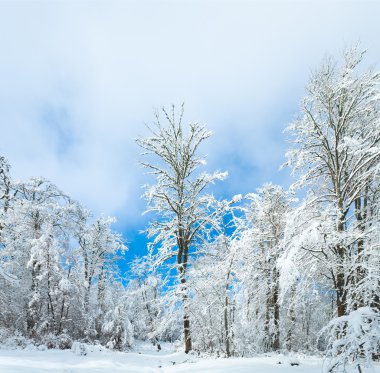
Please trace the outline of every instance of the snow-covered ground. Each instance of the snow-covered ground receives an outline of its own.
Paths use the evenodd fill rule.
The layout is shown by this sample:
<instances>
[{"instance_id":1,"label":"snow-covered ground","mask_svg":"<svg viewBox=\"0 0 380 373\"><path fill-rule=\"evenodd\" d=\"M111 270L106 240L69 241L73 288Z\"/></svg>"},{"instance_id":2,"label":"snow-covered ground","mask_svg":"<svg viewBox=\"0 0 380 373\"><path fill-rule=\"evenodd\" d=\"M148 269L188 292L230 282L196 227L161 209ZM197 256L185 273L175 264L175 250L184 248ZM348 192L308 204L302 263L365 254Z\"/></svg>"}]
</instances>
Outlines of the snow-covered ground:
<instances>
[{"instance_id":1,"label":"snow-covered ground","mask_svg":"<svg viewBox=\"0 0 380 373\"><path fill-rule=\"evenodd\" d=\"M69 350L47 350L43 351L32 349L16 350L0 349L0 373L71 373L108 372L112 373L121 372L128 373L169 372L224 373L228 372L237 373L321 373L323 361L316 357L308 358L304 357L290 358L282 355L247 358L214 359L216 358L201 359L191 355L187 355L182 352L175 352L170 345L165 345L160 353L155 351L152 345L142 344L136 347L133 352L122 353L93 348L86 351L86 356L80 355L79 349ZM380 373L380 367L375 369L364 369L364 372ZM293 361L298 360L299 366L290 366Z\"/></svg>"}]
</instances>

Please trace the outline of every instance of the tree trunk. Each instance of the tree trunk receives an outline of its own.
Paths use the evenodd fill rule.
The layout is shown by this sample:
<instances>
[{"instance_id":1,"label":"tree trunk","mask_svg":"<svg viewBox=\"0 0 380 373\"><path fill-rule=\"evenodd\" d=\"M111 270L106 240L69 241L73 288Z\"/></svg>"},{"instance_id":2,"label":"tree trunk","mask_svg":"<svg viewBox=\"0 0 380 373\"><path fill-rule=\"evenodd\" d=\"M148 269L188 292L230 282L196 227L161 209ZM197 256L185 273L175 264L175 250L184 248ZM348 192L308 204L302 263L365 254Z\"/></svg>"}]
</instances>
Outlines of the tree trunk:
<instances>
[{"instance_id":1,"label":"tree trunk","mask_svg":"<svg viewBox=\"0 0 380 373\"><path fill-rule=\"evenodd\" d=\"M185 348L185 353L187 353L191 351L192 349L192 342L190 332L190 322L189 317L186 313L184 316L184 330Z\"/></svg>"},{"instance_id":2,"label":"tree trunk","mask_svg":"<svg viewBox=\"0 0 380 373\"><path fill-rule=\"evenodd\" d=\"M291 292L290 297L291 299L289 307L290 307L288 313L288 320L289 324L287 329L286 342L286 347L288 351L292 351L293 347L293 330L296 318L295 319L294 304L294 299L296 290L294 285L291 288Z\"/></svg>"},{"instance_id":3,"label":"tree trunk","mask_svg":"<svg viewBox=\"0 0 380 373\"><path fill-rule=\"evenodd\" d=\"M37 321L38 308L35 302L35 300L30 300L27 306L27 333L29 337L34 338L36 333L35 328ZM32 299L37 292L38 286L37 276L39 272L40 268L40 267L35 260L34 260L31 267L32 267L31 291L31 293Z\"/></svg>"},{"instance_id":4,"label":"tree trunk","mask_svg":"<svg viewBox=\"0 0 380 373\"><path fill-rule=\"evenodd\" d=\"M228 319L229 301L228 295L226 295L225 300L224 314L224 318L225 338L225 344L227 358L231 356L230 347L230 336Z\"/></svg>"},{"instance_id":5,"label":"tree trunk","mask_svg":"<svg viewBox=\"0 0 380 373\"><path fill-rule=\"evenodd\" d=\"M227 358L231 356L231 338L230 325L229 316L230 310L229 293L230 281L232 264L233 264L234 257L233 255L230 261L226 278L225 289L225 296L224 317L225 345ZM228 249L228 245L225 234L224 237L224 242L226 249Z\"/></svg>"},{"instance_id":6,"label":"tree trunk","mask_svg":"<svg viewBox=\"0 0 380 373\"><path fill-rule=\"evenodd\" d=\"M346 315L347 307L346 300L347 302L347 293L345 279L345 274L343 264L345 260L346 254L346 248L342 245L338 244L336 249L340 263L337 269L336 280L336 297L337 313L337 317L340 317ZM342 198L338 198L338 209L340 213L338 217L337 227L337 231L340 233L344 232L345 228L345 214L343 211L343 203L341 199Z\"/></svg>"},{"instance_id":7,"label":"tree trunk","mask_svg":"<svg viewBox=\"0 0 380 373\"><path fill-rule=\"evenodd\" d=\"M183 276L183 278L181 278L181 283L182 301L184 310L183 323L184 338L185 348L185 353L191 352L192 348L192 343L190 329L190 323L189 312L188 301L189 303L187 292L186 284L186 280Z\"/></svg>"},{"instance_id":8,"label":"tree trunk","mask_svg":"<svg viewBox=\"0 0 380 373\"><path fill-rule=\"evenodd\" d=\"M273 302L274 316L274 324L275 328L273 341L272 345L272 349L277 352L280 348L280 333L279 329L280 317L280 310L278 298L279 292L279 275L277 269L275 269L274 272L274 282L273 297L272 304Z\"/></svg>"},{"instance_id":9,"label":"tree trunk","mask_svg":"<svg viewBox=\"0 0 380 373\"><path fill-rule=\"evenodd\" d=\"M362 198L360 197L355 200L355 216L357 221L358 229L363 234L365 229L364 222L366 218L367 198L365 195L362 204ZM359 262L358 268L357 268L354 281L356 286L361 280L364 279L366 271L362 264L363 260L362 255L363 257L364 245L364 239L360 238L357 243L357 254ZM356 291L353 295L354 299L354 308L356 309L364 306L363 296Z\"/></svg>"},{"instance_id":10,"label":"tree trunk","mask_svg":"<svg viewBox=\"0 0 380 373\"><path fill-rule=\"evenodd\" d=\"M189 313L188 298L186 280L186 272L188 260L188 253L189 247L188 243L185 239L185 235L183 230L180 226L178 236L178 245L177 266L179 274L180 284L181 288L182 300L184 312L183 321L183 326L185 349L185 353L191 352L192 348L192 343L190 329L190 322ZM181 221L180 216L178 221Z\"/></svg>"},{"instance_id":11,"label":"tree trunk","mask_svg":"<svg viewBox=\"0 0 380 373\"><path fill-rule=\"evenodd\" d=\"M265 327L266 340L267 340L266 346L268 351L275 351L279 350L280 346L279 323L280 314L279 310L278 293L279 295L278 272L275 267L272 274L268 268L268 289L266 306ZM273 333L271 330L270 325L273 320L274 328Z\"/></svg>"}]
</instances>

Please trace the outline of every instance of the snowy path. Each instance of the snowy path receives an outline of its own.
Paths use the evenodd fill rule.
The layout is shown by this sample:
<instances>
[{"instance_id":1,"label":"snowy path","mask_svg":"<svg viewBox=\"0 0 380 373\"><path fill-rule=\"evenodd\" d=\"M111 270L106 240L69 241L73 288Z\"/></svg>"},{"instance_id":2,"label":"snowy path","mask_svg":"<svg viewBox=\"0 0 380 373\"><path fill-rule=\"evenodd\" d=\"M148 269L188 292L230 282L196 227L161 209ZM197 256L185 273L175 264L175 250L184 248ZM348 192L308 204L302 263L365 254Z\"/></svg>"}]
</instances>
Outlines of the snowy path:
<instances>
[{"instance_id":1,"label":"snowy path","mask_svg":"<svg viewBox=\"0 0 380 373\"><path fill-rule=\"evenodd\" d=\"M106 351L94 351L85 356L79 356L68 350L63 351L57 350L38 351L18 350L0 350L0 373L7 373L104 373L108 372L141 373L159 372L164 373L180 372L214 373L322 373L322 360L317 358L299 358L300 366L290 366L289 361L286 357L266 357L219 359L199 359L180 352L174 353L167 349L158 353L143 347L135 352L121 353ZM365 373L370 372L380 373L380 368L370 371L365 369ZM283 364L278 364L279 360Z\"/></svg>"}]
</instances>

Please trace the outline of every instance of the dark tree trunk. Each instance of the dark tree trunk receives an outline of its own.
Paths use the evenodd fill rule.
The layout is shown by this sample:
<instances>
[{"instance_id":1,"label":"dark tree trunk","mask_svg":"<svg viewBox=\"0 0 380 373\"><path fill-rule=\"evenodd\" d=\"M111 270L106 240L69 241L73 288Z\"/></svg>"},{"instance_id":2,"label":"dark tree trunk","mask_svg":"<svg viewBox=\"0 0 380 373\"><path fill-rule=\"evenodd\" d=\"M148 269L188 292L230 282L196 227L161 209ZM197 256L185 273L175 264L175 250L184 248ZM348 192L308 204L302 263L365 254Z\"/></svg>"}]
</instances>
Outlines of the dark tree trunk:
<instances>
[{"instance_id":1,"label":"dark tree trunk","mask_svg":"<svg viewBox=\"0 0 380 373\"><path fill-rule=\"evenodd\" d=\"M290 298L291 296L290 308L288 312L288 321L289 323L287 331L286 340L286 347L288 351L292 351L293 347L293 330L296 318L295 319L294 304L295 291L296 292L295 286L292 286L291 291Z\"/></svg>"},{"instance_id":2,"label":"dark tree trunk","mask_svg":"<svg viewBox=\"0 0 380 373\"><path fill-rule=\"evenodd\" d=\"M190 322L188 304L189 300L188 299L186 279L186 273L188 261L188 256L189 244L185 237L185 233L183 229L179 226L178 233L178 237L177 241L178 245L177 264L179 275L182 297L182 302L184 311L183 322L183 328L185 348L185 353L191 352L192 348L192 343L190 329ZM182 221L181 217L179 215L179 221Z\"/></svg>"},{"instance_id":3,"label":"dark tree trunk","mask_svg":"<svg viewBox=\"0 0 380 373\"><path fill-rule=\"evenodd\" d=\"M228 318L229 300L227 295L225 298L224 318L225 337L225 344L227 358L231 356L230 347L230 336L229 327Z\"/></svg>"},{"instance_id":4,"label":"dark tree trunk","mask_svg":"<svg viewBox=\"0 0 380 373\"><path fill-rule=\"evenodd\" d=\"M37 321L38 309L37 305L34 300L33 302L29 302L27 306L27 333L29 337L33 338L36 336L35 333L35 328ZM37 291L38 287L38 283L37 276L39 272L40 268L36 261L33 261L32 266L32 276L31 291L32 297Z\"/></svg>"},{"instance_id":5,"label":"dark tree trunk","mask_svg":"<svg viewBox=\"0 0 380 373\"><path fill-rule=\"evenodd\" d=\"M365 228L364 223L366 216L367 203L367 199L366 194L363 199L360 197L355 200L355 215L357 222L358 228L361 233L364 233ZM363 280L366 274L366 271L362 264L363 258L362 259L364 248L364 239L360 238L357 243L357 252L359 263L360 263L356 271L354 284L358 284L362 280ZM355 292L354 297L354 308L356 309L364 306L364 301L363 297L359 292Z\"/></svg>"},{"instance_id":6,"label":"dark tree trunk","mask_svg":"<svg viewBox=\"0 0 380 373\"><path fill-rule=\"evenodd\" d=\"M230 327L231 322L229 319L231 318L230 311L229 292L231 272L234 258L234 256L233 255L230 261L226 278L225 289L225 294L224 317L224 333L226 354L228 358L229 357L231 356L231 343L232 337ZM224 237L224 242L226 249L228 249L228 245L225 234Z\"/></svg>"},{"instance_id":7,"label":"dark tree trunk","mask_svg":"<svg viewBox=\"0 0 380 373\"><path fill-rule=\"evenodd\" d=\"M266 335L267 343L266 343L268 351L276 351L280 349L280 335L279 330L280 314L280 310L278 298L279 294L279 285L278 272L275 267L272 274L268 269L268 290L266 306L266 320L265 331ZM273 319L274 329L272 333L270 329L270 324Z\"/></svg>"},{"instance_id":8,"label":"dark tree trunk","mask_svg":"<svg viewBox=\"0 0 380 373\"><path fill-rule=\"evenodd\" d=\"M184 307L183 326L184 337L185 349L185 353L191 352L192 348L192 342L190 330L190 322L188 306L188 299L186 285L186 280L187 279L183 278L181 280L183 296L182 294L183 309Z\"/></svg>"},{"instance_id":9,"label":"dark tree trunk","mask_svg":"<svg viewBox=\"0 0 380 373\"><path fill-rule=\"evenodd\" d=\"M336 294L337 316L340 317L346 315L347 309L347 295L346 282L343 264L346 259L346 249L343 245L337 244L336 251L341 264L341 266L337 268L336 279L335 283L336 289ZM338 220L337 230L339 233L344 232L345 228L345 214L343 211L343 203L340 197L338 200L338 206L340 213Z\"/></svg>"},{"instance_id":10,"label":"dark tree trunk","mask_svg":"<svg viewBox=\"0 0 380 373\"><path fill-rule=\"evenodd\" d=\"M185 348L185 353L187 353L191 351L192 349L192 342L190 332L190 322L189 317L186 313L184 316L184 324L183 322L184 330Z\"/></svg>"},{"instance_id":11,"label":"dark tree trunk","mask_svg":"<svg viewBox=\"0 0 380 373\"><path fill-rule=\"evenodd\" d=\"M274 281L273 298L272 303L273 301L274 318L274 322L275 328L273 341L272 345L272 349L277 352L280 348L280 333L279 329L280 321L280 309L278 297L279 295L279 274L276 268L274 271Z\"/></svg>"}]
</instances>

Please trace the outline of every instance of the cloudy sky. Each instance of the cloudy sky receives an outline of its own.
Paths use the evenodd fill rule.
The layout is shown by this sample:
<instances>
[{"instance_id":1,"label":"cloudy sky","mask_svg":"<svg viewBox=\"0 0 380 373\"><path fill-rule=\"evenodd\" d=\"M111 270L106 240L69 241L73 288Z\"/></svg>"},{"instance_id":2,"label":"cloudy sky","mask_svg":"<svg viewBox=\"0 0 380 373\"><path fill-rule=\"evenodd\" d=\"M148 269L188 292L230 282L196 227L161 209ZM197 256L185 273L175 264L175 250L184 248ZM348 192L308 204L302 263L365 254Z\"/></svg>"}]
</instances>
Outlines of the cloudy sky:
<instances>
[{"instance_id":1,"label":"cloudy sky","mask_svg":"<svg viewBox=\"0 0 380 373\"><path fill-rule=\"evenodd\" d=\"M139 197L142 193L141 186L148 179L138 164L139 150L133 139L145 134L144 123L152 122L154 108L185 102L185 120L206 123L215 133L202 150L208 155L208 169L229 170L229 178L214 189L216 195L225 196L252 191L266 181L290 185L289 171L279 171L287 146L282 129L298 114L298 106L311 69L317 66L326 53L338 54L345 46L358 40L369 50L367 64L380 64L380 2L308 1L289 2L219 1L181 1L150 1L81 1L0 2L0 152L10 160L14 177L19 178L41 175L53 181L63 190L86 205L98 214L115 215L119 221L118 226L132 243L136 240L134 232L146 225L146 217L141 217L145 204Z\"/></svg>"}]
</instances>

